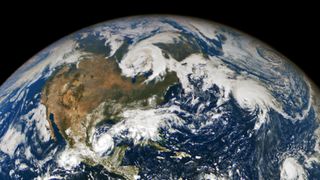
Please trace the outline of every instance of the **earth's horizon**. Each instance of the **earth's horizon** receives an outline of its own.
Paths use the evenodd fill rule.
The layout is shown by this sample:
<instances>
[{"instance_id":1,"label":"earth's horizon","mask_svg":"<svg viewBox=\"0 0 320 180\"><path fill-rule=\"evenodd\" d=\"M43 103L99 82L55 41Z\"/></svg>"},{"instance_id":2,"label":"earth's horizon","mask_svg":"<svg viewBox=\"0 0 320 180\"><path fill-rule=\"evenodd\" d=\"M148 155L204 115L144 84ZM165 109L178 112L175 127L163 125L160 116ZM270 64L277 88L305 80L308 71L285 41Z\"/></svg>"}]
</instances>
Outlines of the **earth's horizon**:
<instances>
[{"instance_id":1,"label":"earth's horizon","mask_svg":"<svg viewBox=\"0 0 320 180\"><path fill-rule=\"evenodd\" d=\"M24 64L0 86L0 179L144 179L315 179L320 177L320 129L319 125L320 95L318 87L292 62L266 44L242 32L221 24L197 18L172 15L140 15L103 22L79 30L59 40L41 51Z\"/></svg>"}]
</instances>

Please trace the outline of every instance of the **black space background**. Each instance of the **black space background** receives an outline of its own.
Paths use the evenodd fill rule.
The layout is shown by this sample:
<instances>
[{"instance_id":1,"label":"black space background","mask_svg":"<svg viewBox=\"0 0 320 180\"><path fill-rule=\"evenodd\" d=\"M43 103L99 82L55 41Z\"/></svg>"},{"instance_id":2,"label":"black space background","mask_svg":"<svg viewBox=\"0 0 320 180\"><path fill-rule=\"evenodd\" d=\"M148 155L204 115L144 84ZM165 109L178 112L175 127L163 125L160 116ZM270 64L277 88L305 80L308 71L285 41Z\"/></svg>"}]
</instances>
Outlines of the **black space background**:
<instances>
[{"instance_id":1,"label":"black space background","mask_svg":"<svg viewBox=\"0 0 320 180\"><path fill-rule=\"evenodd\" d=\"M253 36L265 42L270 45L290 59L300 67L316 84L320 85L320 77L318 73L320 70L318 64L320 49L319 42L320 9L316 2L312 3L307 1L282 3L269 1L256 1L252 3L236 3L229 1L213 1L204 3L200 1L184 1L180 2L152 1L141 2L133 1L113 1L98 2L88 1L83 2L79 1L74 4L68 4L55 1L47 1L35 4L14 2L7 4L1 4L0 9L0 45L0 85L19 67L27 60L35 54L55 41L75 31L90 25L104 21L120 17L145 14L171 14L192 16L206 19L218 22L233 27Z\"/></svg>"}]
</instances>

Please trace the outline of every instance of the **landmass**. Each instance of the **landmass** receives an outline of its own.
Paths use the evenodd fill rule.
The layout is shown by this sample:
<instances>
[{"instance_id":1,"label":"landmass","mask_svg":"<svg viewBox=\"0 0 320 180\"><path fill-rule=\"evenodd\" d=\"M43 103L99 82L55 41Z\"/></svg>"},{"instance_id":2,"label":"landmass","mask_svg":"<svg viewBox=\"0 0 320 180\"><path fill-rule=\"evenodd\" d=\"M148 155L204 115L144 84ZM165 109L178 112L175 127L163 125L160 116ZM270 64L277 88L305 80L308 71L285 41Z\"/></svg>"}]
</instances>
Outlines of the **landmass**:
<instances>
[{"instance_id":1,"label":"landmass","mask_svg":"<svg viewBox=\"0 0 320 180\"><path fill-rule=\"evenodd\" d=\"M51 135L54 140L55 135L51 124L55 123L63 137L71 148L75 147L80 143L85 144L91 149L90 134L95 127L107 122L114 124L122 120L121 113L123 109L134 108L154 108L161 103L165 99L163 97L168 87L178 82L178 79L175 73L170 72L158 82L153 81L145 83L147 77L143 74L134 78L123 77L117 63L114 59L107 59L102 55L92 54L84 58L76 64L64 65L57 69L47 82L43 89L41 102L47 107L47 117L53 116L53 122L48 119L48 121L51 125ZM85 160L94 166L97 162L102 164L107 170L127 178L124 172L131 172L131 177L138 172L137 168L132 166L120 166L123 157L125 153L126 148L116 148L110 156L100 161L89 159ZM98 108L102 113L102 118L88 117L88 114L94 113Z\"/></svg>"}]
</instances>

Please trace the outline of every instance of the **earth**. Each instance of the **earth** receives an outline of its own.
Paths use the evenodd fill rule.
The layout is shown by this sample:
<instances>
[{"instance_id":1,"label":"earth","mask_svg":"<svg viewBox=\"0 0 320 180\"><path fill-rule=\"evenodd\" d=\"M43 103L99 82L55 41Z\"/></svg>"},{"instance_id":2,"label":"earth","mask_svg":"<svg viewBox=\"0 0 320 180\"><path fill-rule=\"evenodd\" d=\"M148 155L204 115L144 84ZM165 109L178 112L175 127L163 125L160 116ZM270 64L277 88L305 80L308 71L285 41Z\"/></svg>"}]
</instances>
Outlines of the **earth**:
<instances>
[{"instance_id":1,"label":"earth","mask_svg":"<svg viewBox=\"0 0 320 180\"><path fill-rule=\"evenodd\" d=\"M157 15L124 18L105 22L83 29L59 40L34 56L16 71L0 88L0 179L255 179L320 179L320 130L319 126L320 106L320 96L318 88L305 74L285 57L260 41L229 27L204 20L188 17Z\"/></svg>"}]
</instances>

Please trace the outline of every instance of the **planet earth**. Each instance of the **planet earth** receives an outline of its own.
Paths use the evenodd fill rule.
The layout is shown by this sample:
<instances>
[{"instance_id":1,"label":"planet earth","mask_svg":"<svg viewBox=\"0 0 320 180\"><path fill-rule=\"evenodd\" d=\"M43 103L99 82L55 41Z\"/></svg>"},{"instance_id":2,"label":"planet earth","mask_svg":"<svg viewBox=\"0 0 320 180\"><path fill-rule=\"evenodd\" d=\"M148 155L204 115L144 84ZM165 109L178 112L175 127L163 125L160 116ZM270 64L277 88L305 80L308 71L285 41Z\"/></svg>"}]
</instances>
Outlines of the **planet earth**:
<instances>
[{"instance_id":1,"label":"planet earth","mask_svg":"<svg viewBox=\"0 0 320 180\"><path fill-rule=\"evenodd\" d=\"M320 130L319 126L320 108L320 98L319 89L304 73L285 57L264 43L232 28L216 23L195 18L166 15L152 15L123 18L105 22L85 28L59 40L32 57L4 82L0 88L0 179L255 179L320 179Z\"/></svg>"}]
</instances>

